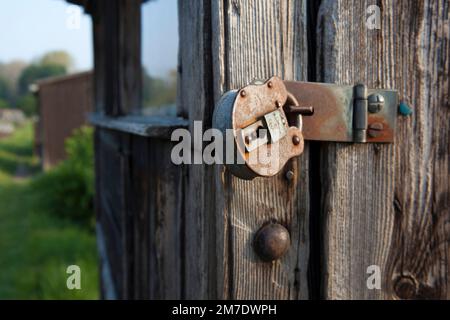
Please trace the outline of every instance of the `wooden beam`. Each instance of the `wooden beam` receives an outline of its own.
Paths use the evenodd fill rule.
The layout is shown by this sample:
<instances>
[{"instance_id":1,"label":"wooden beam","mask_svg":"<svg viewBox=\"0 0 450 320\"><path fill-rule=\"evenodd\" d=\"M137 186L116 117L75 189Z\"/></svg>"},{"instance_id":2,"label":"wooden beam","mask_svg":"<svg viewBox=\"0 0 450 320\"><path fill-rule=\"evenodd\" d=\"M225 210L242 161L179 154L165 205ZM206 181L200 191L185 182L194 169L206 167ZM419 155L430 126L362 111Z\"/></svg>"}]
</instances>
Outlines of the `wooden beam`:
<instances>
[{"instance_id":1,"label":"wooden beam","mask_svg":"<svg viewBox=\"0 0 450 320\"><path fill-rule=\"evenodd\" d=\"M170 140L172 132L176 129L181 128L188 128L188 121L184 119L177 117L147 116L134 116L110 117L94 113L89 116L90 123L98 127L110 129L118 131L146 137L151 137Z\"/></svg>"},{"instance_id":2,"label":"wooden beam","mask_svg":"<svg viewBox=\"0 0 450 320\"><path fill-rule=\"evenodd\" d=\"M97 0L93 5L94 45L94 61L96 93L96 110L112 116L118 116L133 113L139 113L141 105L142 88L141 47L141 21L140 0Z\"/></svg>"}]
</instances>

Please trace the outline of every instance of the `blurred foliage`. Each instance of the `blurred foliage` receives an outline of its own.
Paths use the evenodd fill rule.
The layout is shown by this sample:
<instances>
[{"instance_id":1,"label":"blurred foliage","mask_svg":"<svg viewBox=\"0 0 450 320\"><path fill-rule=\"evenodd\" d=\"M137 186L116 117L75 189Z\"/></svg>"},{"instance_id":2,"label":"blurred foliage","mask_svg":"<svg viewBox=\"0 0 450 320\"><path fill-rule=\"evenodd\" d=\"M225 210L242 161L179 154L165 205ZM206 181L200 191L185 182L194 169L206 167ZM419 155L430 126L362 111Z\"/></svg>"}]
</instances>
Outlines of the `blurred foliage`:
<instances>
[{"instance_id":1,"label":"blurred foliage","mask_svg":"<svg viewBox=\"0 0 450 320\"><path fill-rule=\"evenodd\" d=\"M93 208L94 184L94 165L93 142L93 128L85 126L79 129L75 130L73 135L66 140L66 149L67 159L62 162L58 165L40 176L34 181L33 185L40 196L40 204L43 210L55 216L73 221L92 230L94 227L95 220Z\"/></svg>"},{"instance_id":2,"label":"blurred foliage","mask_svg":"<svg viewBox=\"0 0 450 320\"><path fill-rule=\"evenodd\" d=\"M4 100L6 102L10 102L13 95L13 93L8 82L4 78L0 76L0 99Z\"/></svg>"},{"instance_id":3,"label":"blurred foliage","mask_svg":"<svg viewBox=\"0 0 450 320\"><path fill-rule=\"evenodd\" d=\"M9 108L9 105L7 101L1 98L0 99L0 109Z\"/></svg>"},{"instance_id":4,"label":"blurred foliage","mask_svg":"<svg viewBox=\"0 0 450 320\"><path fill-rule=\"evenodd\" d=\"M24 112L26 116L31 116L37 114L37 102L35 96L31 93L28 94L21 97L20 97L16 105L16 106Z\"/></svg>"},{"instance_id":5,"label":"blurred foliage","mask_svg":"<svg viewBox=\"0 0 450 320\"><path fill-rule=\"evenodd\" d=\"M53 51L46 53L40 60L40 65L56 65L63 66L67 71L72 69L74 65L74 62L72 57L67 52L63 51Z\"/></svg>"},{"instance_id":6,"label":"blurred foliage","mask_svg":"<svg viewBox=\"0 0 450 320\"><path fill-rule=\"evenodd\" d=\"M17 87L17 83L20 76L23 71L27 66L25 62L18 60L5 64L0 63L0 77L7 83L8 87L8 94L6 95L0 91L0 98L7 100L10 106L14 106L16 101L18 97Z\"/></svg>"},{"instance_id":7,"label":"blurred foliage","mask_svg":"<svg viewBox=\"0 0 450 320\"><path fill-rule=\"evenodd\" d=\"M37 159L32 156L32 139L33 129L32 124L28 122L10 137L0 140L0 267L0 299L98 299L99 295L98 282L98 261L94 234L83 227L78 226L69 220L61 219L50 214L44 210L40 204L41 195L32 181L36 178L33 174L37 167ZM73 264L81 267L81 290L68 290L66 286L67 275L66 270L68 266ZM18 177L17 172L19 168L28 172L28 177ZM87 154L75 150L79 149L79 143L74 143L78 146L70 147L74 154Z\"/></svg>"},{"instance_id":8,"label":"blurred foliage","mask_svg":"<svg viewBox=\"0 0 450 320\"><path fill-rule=\"evenodd\" d=\"M33 64L24 69L18 81L18 91L20 95L25 95L29 93L29 86L38 80L50 77L57 76L66 75L67 71L66 67L61 65L55 64Z\"/></svg>"},{"instance_id":9,"label":"blurred foliage","mask_svg":"<svg viewBox=\"0 0 450 320\"><path fill-rule=\"evenodd\" d=\"M162 106L174 104L176 101L177 79L177 75L176 71L172 71L167 79L153 77L149 75L145 68L143 68L143 103L144 107Z\"/></svg>"},{"instance_id":10,"label":"blurred foliage","mask_svg":"<svg viewBox=\"0 0 450 320\"><path fill-rule=\"evenodd\" d=\"M0 63L0 100L6 101L9 108L18 108L24 111L27 116L31 116L37 114L37 105L35 99L29 91L30 85L38 81L50 77L66 75L69 70L73 69L73 59L66 51L53 51L45 54L39 59L29 65L22 61L13 61L7 64Z\"/></svg>"}]
</instances>

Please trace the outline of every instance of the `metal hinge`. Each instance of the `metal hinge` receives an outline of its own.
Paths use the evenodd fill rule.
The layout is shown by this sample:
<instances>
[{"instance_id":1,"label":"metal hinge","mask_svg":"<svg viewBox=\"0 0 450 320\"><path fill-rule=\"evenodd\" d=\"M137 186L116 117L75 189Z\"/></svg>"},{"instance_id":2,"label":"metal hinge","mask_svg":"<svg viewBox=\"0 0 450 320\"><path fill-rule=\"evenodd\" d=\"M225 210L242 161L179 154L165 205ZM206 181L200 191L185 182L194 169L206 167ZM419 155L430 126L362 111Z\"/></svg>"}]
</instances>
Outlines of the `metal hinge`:
<instances>
[{"instance_id":1,"label":"metal hinge","mask_svg":"<svg viewBox=\"0 0 450 320\"><path fill-rule=\"evenodd\" d=\"M398 104L398 91L386 89L369 89L363 83L353 86L319 83L284 81L285 85L293 103L302 108L308 107L313 109L313 114L302 118L302 131L305 140L329 141L362 143L371 142L383 142L387 143L394 142L394 137Z\"/></svg>"}]
</instances>

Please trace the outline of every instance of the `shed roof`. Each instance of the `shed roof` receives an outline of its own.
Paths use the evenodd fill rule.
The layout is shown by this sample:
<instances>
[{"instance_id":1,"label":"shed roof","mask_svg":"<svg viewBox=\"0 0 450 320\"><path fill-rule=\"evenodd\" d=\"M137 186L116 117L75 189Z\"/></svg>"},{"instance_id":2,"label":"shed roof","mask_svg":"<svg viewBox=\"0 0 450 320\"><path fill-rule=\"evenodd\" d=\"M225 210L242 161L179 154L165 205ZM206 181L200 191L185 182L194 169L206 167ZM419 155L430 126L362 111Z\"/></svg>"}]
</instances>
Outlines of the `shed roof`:
<instances>
[{"instance_id":1,"label":"shed roof","mask_svg":"<svg viewBox=\"0 0 450 320\"><path fill-rule=\"evenodd\" d=\"M86 72L81 72L67 75L59 76L52 77L36 81L35 84L39 87L56 83L58 82L59 83L72 80L74 79L92 75L93 71L84 71Z\"/></svg>"}]
</instances>

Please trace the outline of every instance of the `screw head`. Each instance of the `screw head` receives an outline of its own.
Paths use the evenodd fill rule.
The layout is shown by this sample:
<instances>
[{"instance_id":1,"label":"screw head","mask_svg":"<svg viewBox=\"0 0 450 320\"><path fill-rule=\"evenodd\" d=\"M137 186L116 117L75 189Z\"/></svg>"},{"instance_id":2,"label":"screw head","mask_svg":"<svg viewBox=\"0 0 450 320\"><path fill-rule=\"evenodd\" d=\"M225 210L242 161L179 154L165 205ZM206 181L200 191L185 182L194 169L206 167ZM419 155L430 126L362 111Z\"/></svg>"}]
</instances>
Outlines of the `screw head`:
<instances>
[{"instance_id":1,"label":"screw head","mask_svg":"<svg viewBox=\"0 0 450 320\"><path fill-rule=\"evenodd\" d=\"M241 97L245 97L246 95L246 91L245 90L241 90L240 95Z\"/></svg>"},{"instance_id":2,"label":"screw head","mask_svg":"<svg viewBox=\"0 0 450 320\"><path fill-rule=\"evenodd\" d=\"M293 144L295 145L299 145L301 142L300 136L299 138L297 135L294 135L292 139Z\"/></svg>"},{"instance_id":3,"label":"screw head","mask_svg":"<svg viewBox=\"0 0 450 320\"><path fill-rule=\"evenodd\" d=\"M381 111L384 105L385 100L383 96L380 94L373 94L368 97L368 109L370 113L377 113Z\"/></svg>"},{"instance_id":4,"label":"screw head","mask_svg":"<svg viewBox=\"0 0 450 320\"><path fill-rule=\"evenodd\" d=\"M268 87L271 88L273 87L273 84L270 80L267 84Z\"/></svg>"},{"instance_id":5,"label":"screw head","mask_svg":"<svg viewBox=\"0 0 450 320\"><path fill-rule=\"evenodd\" d=\"M290 246L290 236L288 231L285 227L280 224L275 222L272 222L265 225L259 229L255 235L254 239L253 244L255 251L260 258L264 261L268 262L280 259L287 251Z\"/></svg>"},{"instance_id":6,"label":"screw head","mask_svg":"<svg viewBox=\"0 0 450 320\"><path fill-rule=\"evenodd\" d=\"M295 175L293 171L292 170L288 170L285 174L285 176L286 180L291 181L292 181Z\"/></svg>"},{"instance_id":7,"label":"screw head","mask_svg":"<svg viewBox=\"0 0 450 320\"><path fill-rule=\"evenodd\" d=\"M384 128L384 127L382 123L375 122L375 123L370 124L368 128L368 135L373 138L379 137L381 134Z\"/></svg>"}]
</instances>

